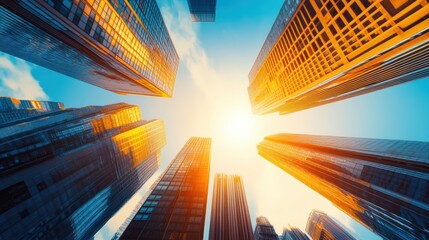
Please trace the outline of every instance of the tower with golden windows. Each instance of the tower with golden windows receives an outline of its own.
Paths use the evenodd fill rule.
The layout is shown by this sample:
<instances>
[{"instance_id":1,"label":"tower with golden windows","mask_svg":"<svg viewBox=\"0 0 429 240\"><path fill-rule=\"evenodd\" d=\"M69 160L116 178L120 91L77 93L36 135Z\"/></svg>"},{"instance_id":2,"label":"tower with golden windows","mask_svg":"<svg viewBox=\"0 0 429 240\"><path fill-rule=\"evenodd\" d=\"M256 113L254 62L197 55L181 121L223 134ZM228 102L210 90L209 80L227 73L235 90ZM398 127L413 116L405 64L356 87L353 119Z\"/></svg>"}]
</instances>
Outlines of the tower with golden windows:
<instances>
[{"instance_id":1,"label":"tower with golden windows","mask_svg":"<svg viewBox=\"0 0 429 240\"><path fill-rule=\"evenodd\" d=\"M171 97L173 93L179 58L164 22L156 0L44 0L22 0L18 1L0 0L0 51L7 53L80 80L116 93L156 96L161 97Z\"/></svg>"},{"instance_id":2,"label":"tower with golden windows","mask_svg":"<svg viewBox=\"0 0 429 240\"><path fill-rule=\"evenodd\" d=\"M192 137L188 141L159 178L152 187L151 191L147 198L137 211L128 225L123 232L117 233L116 238L125 240L138 239L153 240L182 239L203 240L208 190L210 168L211 152L211 138Z\"/></svg>"},{"instance_id":3,"label":"tower with golden windows","mask_svg":"<svg viewBox=\"0 0 429 240\"><path fill-rule=\"evenodd\" d=\"M249 74L250 85L247 89L254 114L264 114L276 112L285 114L345 99L424 77L429 75L429 5L427 0L384 0L380 1L360 0L329 0L325 1L315 0L287 0L284 4Z\"/></svg>"},{"instance_id":4,"label":"tower with golden windows","mask_svg":"<svg viewBox=\"0 0 429 240\"><path fill-rule=\"evenodd\" d=\"M384 239L392 239L429 240L429 171L429 142L359 138L310 135L290 134L277 134L266 137L258 146L258 153L263 157L326 198L344 212Z\"/></svg>"},{"instance_id":5,"label":"tower with golden windows","mask_svg":"<svg viewBox=\"0 0 429 240\"><path fill-rule=\"evenodd\" d=\"M61 109L57 111L50 111L0 124L0 239L84 239L90 239L128 201L159 168L161 148L166 144L164 123L160 120L143 121L138 106L121 103L102 106L91 106L80 108ZM29 105L28 102L21 102L21 106ZM51 102L51 109L56 104ZM39 104L46 106L47 102Z\"/></svg>"}]
</instances>

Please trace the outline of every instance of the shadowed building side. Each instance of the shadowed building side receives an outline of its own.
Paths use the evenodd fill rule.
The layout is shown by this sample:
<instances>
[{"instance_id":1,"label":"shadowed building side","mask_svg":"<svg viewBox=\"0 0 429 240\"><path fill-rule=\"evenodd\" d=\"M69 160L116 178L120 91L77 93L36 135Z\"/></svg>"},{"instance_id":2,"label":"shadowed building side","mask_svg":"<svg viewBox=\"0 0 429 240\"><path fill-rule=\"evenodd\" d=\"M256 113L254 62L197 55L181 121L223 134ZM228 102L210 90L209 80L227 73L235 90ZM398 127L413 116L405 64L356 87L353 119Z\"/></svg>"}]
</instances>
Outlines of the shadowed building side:
<instances>
[{"instance_id":1,"label":"shadowed building side","mask_svg":"<svg viewBox=\"0 0 429 240\"><path fill-rule=\"evenodd\" d=\"M147 240L188 239L196 240L203 239L209 178L211 153L211 138L205 138L191 137L182 149L176 156L152 188L153 189L147 199L137 212L128 226L119 238L122 239L143 239Z\"/></svg>"},{"instance_id":2,"label":"shadowed building side","mask_svg":"<svg viewBox=\"0 0 429 240\"><path fill-rule=\"evenodd\" d=\"M0 36L0 50L7 53L80 80L116 93L169 97L173 95L174 85L179 62L178 55L171 40L157 4L155 0L137 0L121 1L99 0L95 1L85 0L32 0L18 1L0 0Z\"/></svg>"},{"instance_id":3,"label":"shadowed building side","mask_svg":"<svg viewBox=\"0 0 429 240\"><path fill-rule=\"evenodd\" d=\"M218 0L188 0L188 5L190 10L191 18L193 22L215 22L216 14L216 1Z\"/></svg>"},{"instance_id":4,"label":"shadowed building side","mask_svg":"<svg viewBox=\"0 0 429 240\"><path fill-rule=\"evenodd\" d=\"M45 101L33 100L25 100L17 99L9 97L0 97L0 128L1 124L10 122L21 119L39 115L44 114L48 112L52 112L64 110L64 105L60 102Z\"/></svg>"},{"instance_id":5,"label":"shadowed building side","mask_svg":"<svg viewBox=\"0 0 429 240\"><path fill-rule=\"evenodd\" d=\"M310 240L310 238L303 232L298 228L297 228L290 225L289 226L284 228L283 231L282 235L280 238L280 240Z\"/></svg>"},{"instance_id":6,"label":"shadowed building side","mask_svg":"<svg viewBox=\"0 0 429 240\"><path fill-rule=\"evenodd\" d=\"M211 211L211 218L209 240L227 240L231 239L252 240L253 236L251 221L243 183L241 177L236 175L216 174L215 177L213 192L213 197Z\"/></svg>"},{"instance_id":7,"label":"shadowed building side","mask_svg":"<svg viewBox=\"0 0 429 240\"><path fill-rule=\"evenodd\" d=\"M279 134L266 137L258 146L259 154L328 199L340 209L377 234L386 239L420 239L429 239L429 172L429 143L423 142L325 136L290 134Z\"/></svg>"},{"instance_id":8,"label":"shadowed building side","mask_svg":"<svg viewBox=\"0 0 429 240\"><path fill-rule=\"evenodd\" d=\"M271 225L267 218L263 216L259 216L261 217L257 217L256 222L256 226L254 232L254 240L278 240L279 238L273 226L274 225Z\"/></svg>"},{"instance_id":9,"label":"shadowed building side","mask_svg":"<svg viewBox=\"0 0 429 240\"><path fill-rule=\"evenodd\" d=\"M307 233L310 235L313 240L339 240L337 239L346 240L356 240L351 234L325 213L315 210L310 213L308 220L306 228Z\"/></svg>"},{"instance_id":10,"label":"shadowed building side","mask_svg":"<svg viewBox=\"0 0 429 240\"><path fill-rule=\"evenodd\" d=\"M0 208L0 239L89 239L134 195L159 167L160 161L160 150L166 143L165 132L163 122L159 120L146 121L142 120L137 106L121 103L104 106L96 106L52 112L2 125L0 129Z\"/></svg>"},{"instance_id":11,"label":"shadowed building side","mask_svg":"<svg viewBox=\"0 0 429 240\"><path fill-rule=\"evenodd\" d=\"M312 0L293 0L285 2L249 74L248 92L253 112L257 114L266 114L276 112L286 114L345 99L421 78L429 76L429 6L426 0L385 0L381 1L341 0L318 1Z\"/></svg>"}]
</instances>

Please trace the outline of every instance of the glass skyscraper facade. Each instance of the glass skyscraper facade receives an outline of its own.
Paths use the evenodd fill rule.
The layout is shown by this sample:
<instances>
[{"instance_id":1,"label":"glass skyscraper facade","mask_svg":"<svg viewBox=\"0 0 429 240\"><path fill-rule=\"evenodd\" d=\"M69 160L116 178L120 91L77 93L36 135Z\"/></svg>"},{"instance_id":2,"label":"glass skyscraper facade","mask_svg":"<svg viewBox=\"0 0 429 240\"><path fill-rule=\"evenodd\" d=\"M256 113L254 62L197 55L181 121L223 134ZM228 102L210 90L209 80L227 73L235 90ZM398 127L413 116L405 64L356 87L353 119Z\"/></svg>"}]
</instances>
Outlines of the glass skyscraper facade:
<instances>
[{"instance_id":1,"label":"glass skyscraper facade","mask_svg":"<svg viewBox=\"0 0 429 240\"><path fill-rule=\"evenodd\" d=\"M156 240L167 239L194 240L203 239L209 178L211 153L211 139L192 137L188 141L155 184L152 191L144 203L135 215L133 219L123 233L120 239L134 239Z\"/></svg>"},{"instance_id":2,"label":"glass skyscraper facade","mask_svg":"<svg viewBox=\"0 0 429 240\"><path fill-rule=\"evenodd\" d=\"M335 240L339 239L344 240L356 240L348 231L341 226L334 220L325 213L315 210L310 213L306 228L307 233L310 235L313 240Z\"/></svg>"},{"instance_id":3,"label":"glass skyscraper facade","mask_svg":"<svg viewBox=\"0 0 429 240\"><path fill-rule=\"evenodd\" d=\"M92 106L47 113L1 125L0 132L0 239L89 239L122 207L159 167L161 148L166 144L165 129L161 120L143 121L137 106L121 103L104 106Z\"/></svg>"},{"instance_id":4,"label":"glass skyscraper facade","mask_svg":"<svg viewBox=\"0 0 429 240\"><path fill-rule=\"evenodd\" d=\"M408 239L413 240L429 239L429 143L409 141L356 138L323 136L288 134L279 134L266 137L258 146L259 154L325 197L350 216L385 239Z\"/></svg>"},{"instance_id":5,"label":"glass skyscraper facade","mask_svg":"<svg viewBox=\"0 0 429 240\"><path fill-rule=\"evenodd\" d=\"M0 124L1 124L24 118L35 116L49 112L64 110L64 105L60 102L45 101L33 100L22 100L9 97L0 97Z\"/></svg>"},{"instance_id":6,"label":"glass skyscraper facade","mask_svg":"<svg viewBox=\"0 0 429 240\"><path fill-rule=\"evenodd\" d=\"M218 0L188 0L188 5L190 10L192 22L213 22L215 21L216 13L216 1Z\"/></svg>"},{"instance_id":7,"label":"glass skyscraper facade","mask_svg":"<svg viewBox=\"0 0 429 240\"><path fill-rule=\"evenodd\" d=\"M249 74L249 83L248 92L253 111L256 115L277 112L285 114L337 101L424 77L429 75L429 42L429 7L426 1L406 0L402 1L392 0L379 1L357 0L329 0L325 1L307 0L286 0Z\"/></svg>"},{"instance_id":8,"label":"glass skyscraper facade","mask_svg":"<svg viewBox=\"0 0 429 240\"><path fill-rule=\"evenodd\" d=\"M34 63L116 93L172 97L179 59L155 0L22 0L16 1L0 0L0 35L0 50Z\"/></svg>"},{"instance_id":9,"label":"glass skyscraper facade","mask_svg":"<svg viewBox=\"0 0 429 240\"><path fill-rule=\"evenodd\" d=\"M256 226L254 232L254 240L278 240L279 238L273 226L274 225L271 225L269 221L266 217L262 216L256 218Z\"/></svg>"},{"instance_id":10,"label":"glass skyscraper facade","mask_svg":"<svg viewBox=\"0 0 429 240\"><path fill-rule=\"evenodd\" d=\"M230 239L253 240L252 226L245 192L243 182L240 176L235 175L217 174L216 173L214 182L213 195L211 211L211 218L209 240L226 240Z\"/></svg>"},{"instance_id":11,"label":"glass skyscraper facade","mask_svg":"<svg viewBox=\"0 0 429 240\"><path fill-rule=\"evenodd\" d=\"M289 226L284 228L283 231L282 236L281 234L280 240L310 240L310 238L303 232L298 228L297 228L290 225Z\"/></svg>"}]
</instances>

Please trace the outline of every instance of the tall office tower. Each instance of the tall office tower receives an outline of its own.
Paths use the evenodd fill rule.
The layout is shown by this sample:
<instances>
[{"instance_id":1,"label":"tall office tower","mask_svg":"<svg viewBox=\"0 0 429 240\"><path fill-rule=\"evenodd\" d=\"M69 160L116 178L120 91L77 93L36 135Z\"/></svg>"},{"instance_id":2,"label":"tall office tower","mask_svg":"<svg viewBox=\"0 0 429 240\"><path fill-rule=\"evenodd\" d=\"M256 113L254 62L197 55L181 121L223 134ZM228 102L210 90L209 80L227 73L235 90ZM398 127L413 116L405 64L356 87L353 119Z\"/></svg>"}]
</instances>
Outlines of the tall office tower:
<instances>
[{"instance_id":1,"label":"tall office tower","mask_svg":"<svg viewBox=\"0 0 429 240\"><path fill-rule=\"evenodd\" d=\"M18 1L0 0L0 46L0 50L50 69L116 93L172 97L179 59L155 0L22 0Z\"/></svg>"},{"instance_id":2,"label":"tall office tower","mask_svg":"<svg viewBox=\"0 0 429 240\"><path fill-rule=\"evenodd\" d=\"M188 0L188 5L190 10L192 22L213 22L215 21L216 9L216 0Z\"/></svg>"},{"instance_id":3,"label":"tall office tower","mask_svg":"<svg viewBox=\"0 0 429 240\"><path fill-rule=\"evenodd\" d=\"M9 97L0 97L0 124L24 118L35 116L49 112L64 110L64 105L60 102L43 101L35 100L22 100Z\"/></svg>"},{"instance_id":4,"label":"tall office tower","mask_svg":"<svg viewBox=\"0 0 429 240\"><path fill-rule=\"evenodd\" d=\"M340 137L288 134L279 134L266 137L258 146L259 154L325 197L346 213L385 239L429 239L429 143L409 141Z\"/></svg>"},{"instance_id":5,"label":"tall office tower","mask_svg":"<svg viewBox=\"0 0 429 240\"><path fill-rule=\"evenodd\" d=\"M215 177L212 203L211 214L210 231L209 240L226 240L230 239L253 240L252 226L248 207L243 183L241 177L236 175L216 174Z\"/></svg>"},{"instance_id":6,"label":"tall office tower","mask_svg":"<svg viewBox=\"0 0 429 240\"><path fill-rule=\"evenodd\" d=\"M284 228L282 236L281 235L280 240L310 240L307 235L298 228L297 228L290 225L289 226Z\"/></svg>"},{"instance_id":7,"label":"tall office tower","mask_svg":"<svg viewBox=\"0 0 429 240\"><path fill-rule=\"evenodd\" d=\"M152 191L131 222L123 233L120 239L143 239L148 240L175 239L192 240L203 239L207 197L208 189L211 152L211 139L192 137L185 145L155 184Z\"/></svg>"},{"instance_id":8,"label":"tall office tower","mask_svg":"<svg viewBox=\"0 0 429 240\"><path fill-rule=\"evenodd\" d=\"M161 147L166 144L165 132L163 122L159 120L143 121L137 106L122 103L104 106L96 106L52 112L0 125L0 239L89 239L122 207L159 167Z\"/></svg>"},{"instance_id":9,"label":"tall office tower","mask_svg":"<svg viewBox=\"0 0 429 240\"><path fill-rule=\"evenodd\" d=\"M289 0L284 2L279 14L249 74L250 83L248 89L251 104L254 114L264 114L276 112L285 114L337 101L424 77L429 75L429 6L426 0L389 0L379 1L357 0L329 0L325 1L305 0Z\"/></svg>"},{"instance_id":10,"label":"tall office tower","mask_svg":"<svg viewBox=\"0 0 429 240\"><path fill-rule=\"evenodd\" d=\"M345 240L356 240L347 230L342 227L331 218L325 213L317 210L313 210L310 214L307 224L306 230L313 240L334 240L338 239Z\"/></svg>"},{"instance_id":11,"label":"tall office tower","mask_svg":"<svg viewBox=\"0 0 429 240\"><path fill-rule=\"evenodd\" d=\"M279 238L277 234L274 229L273 225L271 225L267 218L263 216L259 216L261 217L257 217L256 221L256 225L254 233L254 240L278 240Z\"/></svg>"}]
</instances>

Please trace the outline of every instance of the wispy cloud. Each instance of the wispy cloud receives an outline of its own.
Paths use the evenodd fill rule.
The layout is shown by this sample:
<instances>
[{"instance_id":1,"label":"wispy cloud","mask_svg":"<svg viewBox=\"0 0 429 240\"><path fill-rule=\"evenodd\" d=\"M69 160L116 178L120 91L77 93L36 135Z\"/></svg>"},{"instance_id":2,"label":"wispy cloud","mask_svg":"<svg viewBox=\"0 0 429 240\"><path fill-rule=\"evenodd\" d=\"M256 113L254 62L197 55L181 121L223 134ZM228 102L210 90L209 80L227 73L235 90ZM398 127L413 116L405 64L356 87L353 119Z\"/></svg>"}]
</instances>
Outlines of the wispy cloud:
<instances>
[{"instance_id":1,"label":"wispy cloud","mask_svg":"<svg viewBox=\"0 0 429 240\"><path fill-rule=\"evenodd\" d=\"M165 23L181 60L181 64L184 64L188 72L190 77L199 89L200 88L208 97L210 96L209 92L213 92L213 87L217 87L216 80L219 79L218 75L215 70L211 65L206 53L198 39L197 32L197 25L190 20L189 12L181 1L175 0L171 0L168 4L164 4L161 9Z\"/></svg>"},{"instance_id":2,"label":"wispy cloud","mask_svg":"<svg viewBox=\"0 0 429 240\"><path fill-rule=\"evenodd\" d=\"M33 76L31 72L31 67L23 60L6 55L7 54L0 53L0 95L26 99L33 99L46 100L49 98L43 90L39 83Z\"/></svg>"}]
</instances>

